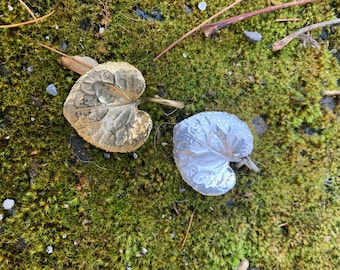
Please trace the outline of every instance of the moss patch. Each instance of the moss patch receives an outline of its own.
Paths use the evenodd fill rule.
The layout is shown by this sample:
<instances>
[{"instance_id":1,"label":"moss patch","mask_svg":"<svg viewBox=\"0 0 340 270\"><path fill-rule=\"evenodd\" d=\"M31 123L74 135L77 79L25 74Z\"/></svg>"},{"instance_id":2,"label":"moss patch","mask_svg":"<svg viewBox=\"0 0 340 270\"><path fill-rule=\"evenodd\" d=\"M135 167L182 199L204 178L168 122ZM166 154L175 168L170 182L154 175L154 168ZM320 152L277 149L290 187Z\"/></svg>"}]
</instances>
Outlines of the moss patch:
<instances>
[{"instance_id":1,"label":"moss patch","mask_svg":"<svg viewBox=\"0 0 340 270\"><path fill-rule=\"evenodd\" d=\"M340 213L339 98L335 99L336 107L333 111L321 108L321 90L335 88L340 75L338 64L330 49L339 49L340 29L332 28L326 41L319 39L320 49L302 46L302 42L296 39L278 53L271 53L270 44L305 25L334 18L339 7L336 1L323 1L259 16L230 26L208 39L200 32L191 36L153 64L153 57L177 38L225 6L225 1L213 1L204 13L196 9L197 1L186 1L192 8L192 13L186 14L183 1L117 1L94 4L90 1L25 1L39 17L55 9L52 17L41 23L13 29L1 29L0 111L0 202L11 197L16 201L14 212L0 209L0 269L21 269L27 267L34 269L125 269L129 266L135 269L233 269L246 257L254 269L331 269L340 264L339 255ZM38 42L48 43L70 55L85 54L100 61L127 61L142 71L148 87L145 96L161 94L168 98L185 101L186 108L167 117L168 109L156 104L142 104L142 108L152 116L155 128L145 145L134 154L113 154L107 159L102 151L86 144L82 146L88 154L83 162L75 154L70 137L78 136L62 116L63 103L78 75L59 66L58 56L39 46ZM172 159L172 124L195 113L208 110L220 110L235 114L250 125L253 117L262 115L269 127L262 138L256 136L252 158L261 170L258 175L245 168L237 169L237 183L235 188L223 196L206 198L195 192L183 182ZM6 24L28 20L31 16L18 4L12 4L14 11L9 11L7 2L1 2L0 24ZM258 0L256 4L242 3L229 12L225 17L265 7L269 2ZM164 18L163 22L140 19L134 12L137 7L149 13L159 11ZM242 34L243 30L260 31L264 40L255 44L248 42ZM192 211L196 211L187 243L181 247ZM52 82L57 87L58 95L51 97L44 88ZM277 23L275 18L300 17L299 22ZM103 35L98 34L100 26L108 26ZM311 32L316 40L322 29ZM45 251L48 245L54 247L51 255ZM250 198L241 197L246 193L252 193ZM141 254L143 248L148 250L145 255Z\"/></svg>"}]
</instances>

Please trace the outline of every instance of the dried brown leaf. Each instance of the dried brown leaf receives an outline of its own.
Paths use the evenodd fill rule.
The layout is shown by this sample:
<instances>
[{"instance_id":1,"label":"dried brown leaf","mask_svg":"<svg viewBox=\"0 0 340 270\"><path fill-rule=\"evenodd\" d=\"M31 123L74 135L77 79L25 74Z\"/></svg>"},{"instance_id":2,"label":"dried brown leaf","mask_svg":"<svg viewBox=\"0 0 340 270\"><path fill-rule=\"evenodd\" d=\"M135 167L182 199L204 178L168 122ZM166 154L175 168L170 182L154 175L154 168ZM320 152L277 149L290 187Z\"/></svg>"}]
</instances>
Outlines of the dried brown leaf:
<instances>
[{"instance_id":1,"label":"dried brown leaf","mask_svg":"<svg viewBox=\"0 0 340 270\"><path fill-rule=\"evenodd\" d=\"M138 99L145 90L145 81L140 71L128 63L122 62L109 62L98 65L79 78L79 79L73 87L64 104L64 116L77 131L80 136L93 145L104 150L112 152L130 152L140 147L148 137L152 128L152 121L149 115L145 111L140 111L137 107L140 102Z\"/></svg>"}]
</instances>

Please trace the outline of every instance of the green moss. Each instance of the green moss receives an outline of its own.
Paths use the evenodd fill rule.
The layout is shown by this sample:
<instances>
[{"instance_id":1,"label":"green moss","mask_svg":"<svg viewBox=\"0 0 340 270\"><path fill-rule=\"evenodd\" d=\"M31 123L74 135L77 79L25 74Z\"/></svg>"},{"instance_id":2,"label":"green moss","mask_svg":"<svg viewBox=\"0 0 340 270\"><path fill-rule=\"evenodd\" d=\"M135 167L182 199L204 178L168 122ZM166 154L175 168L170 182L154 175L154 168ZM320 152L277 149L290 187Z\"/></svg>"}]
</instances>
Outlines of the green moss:
<instances>
[{"instance_id":1,"label":"green moss","mask_svg":"<svg viewBox=\"0 0 340 270\"><path fill-rule=\"evenodd\" d=\"M186 15L182 1L113 1L105 11L102 4L94 4L90 1L25 1L39 17L55 10L54 16L40 23L12 29L1 29L0 110L0 202L7 198L15 199L15 213L0 209L4 218L0 222L0 269L79 269L125 269L128 264L134 269L235 269L241 260L248 259L252 268L267 269L331 269L340 263L339 245L340 221L338 212L340 199L339 112L339 98L335 99L337 106L333 112L320 108L321 90L335 88L340 74L337 62L329 49L339 49L340 28L334 28L327 41L320 40L320 50L303 45L297 39L278 53L272 53L269 47L273 42L306 25L334 18L334 11L326 1L258 16L228 27L207 40L200 30L182 42L155 63L153 57L177 38L225 6L225 1L217 1L204 12L197 10L197 1L187 1L194 11ZM126 61L141 69L147 83L146 97L165 91L165 97L184 101L187 107L168 116L163 111L168 109L156 104L144 104L140 107L150 114L156 127L143 147L136 151L138 159L131 154L112 154L110 159L104 158L103 151L86 145L90 162L80 162L73 152L69 137L77 135L61 114L63 103L78 75L59 66L59 56L39 46L38 42L49 43L57 49L62 42L67 42L66 54L83 54L94 57L99 61ZM245 168L237 169L237 186L222 197L205 197L195 192L183 182L172 159L172 124L195 113L207 110L221 110L236 114L250 125L254 116L264 116L269 127L262 138L256 136L252 158L262 171L258 175ZM31 19L27 11L18 4L13 4L14 10L10 12L5 2L0 3L2 25ZM159 10L165 18L164 22L145 21L133 14L136 5L148 12ZM242 3L221 17L226 17L265 7L268 1L259 1L255 4ZM255 44L248 42L242 34L243 29L262 32L263 40ZM102 36L98 35L98 26L109 11L108 27ZM195 214L185 247L180 248L193 210ZM53 82L59 91L56 97L50 96L44 89ZM301 22L277 23L275 18L300 17ZM52 255L45 252L48 245L54 246ZM148 250L145 256L137 256L144 247ZM321 30L314 30L311 34L316 38ZM252 193L250 198L241 197L246 193ZM33 72L27 72L27 67L33 67ZM333 8L338 8L333 0Z\"/></svg>"}]
</instances>

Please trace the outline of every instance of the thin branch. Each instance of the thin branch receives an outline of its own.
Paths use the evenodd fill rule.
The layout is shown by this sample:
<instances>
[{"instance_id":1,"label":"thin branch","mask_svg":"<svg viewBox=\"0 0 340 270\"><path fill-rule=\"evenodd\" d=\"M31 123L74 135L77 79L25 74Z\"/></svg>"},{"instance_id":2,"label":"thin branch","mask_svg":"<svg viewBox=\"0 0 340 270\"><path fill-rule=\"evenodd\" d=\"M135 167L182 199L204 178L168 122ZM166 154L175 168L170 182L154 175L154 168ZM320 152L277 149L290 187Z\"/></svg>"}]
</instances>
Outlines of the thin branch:
<instances>
[{"instance_id":1,"label":"thin branch","mask_svg":"<svg viewBox=\"0 0 340 270\"><path fill-rule=\"evenodd\" d=\"M103 170L108 170L108 169L99 165L93 161L88 160L84 160L80 158L80 156L76 153L74 153L76 157L80 162L85 163L89 163L94 165L99 168Z\"/></svg>"},{"instance_id":2,"label":"thin branch","mask_svg":"<svg viewBox=\"0 0 340 270\"><path fill-rule=\"evenodd\" d=\"M184 239L182 244L182 248L183 248L185 244L189 234L190 228L193 220L194 214L195 216L195 211L194 211L191 216L190 219L189 223Z\"/></svg>"},{"instance_id":3,"label":"thin branch","mask_svg":"<svg viewBox=\"0 0 340 270\"><path fill-rule=\"evenodd\" d=\"M156 61L163 55L179 43L186 38L198 30L203 26L209 22L233 7L242 1L243 0L238 0L233 3L220 11L209 18L202 23L185 34L177 40L170 45L154 58L153 61Z\"/></svg>"},{"instance_id":4,"label":"thin branch","mask_svg":"<svg viewBox=\"0 0 340 270\"><path fill-rule=\"evenodd\" d=\"M298 1L290 2L273 6L250 12L239 15L231 18L202 26L203 29L206 37L209 37L214 34L214 32L221 29L230 24L232 24L252 17L258 15L271 12L276 10L283 9L289 7L305 4L317 1L319 0L296 0Z\"/></svg>"},{"instance_id":5,"label":"thin branch","mask_svg":"<svg viewBox=\"0 0 340 270\"><path fill-rule=\"evenodd\" d=\"M32 20L19 23L15 24L5 25L0 25L0 29L4 29L13 28L25 25L34 23L45 19L52 15L54 12L53 10L52 12L42 17Z\"/></svg>"},{"instance_id":6,"label":"thin branch","mask_svg":"<svg viewBox=\"0 0 340 270\"><path fill-rule=\"evenodd\" d=\"M176 203L174 203L172 204L174 211L175 211L177 215L181 216L181 215L177 207Z\"/></svg>"},{"instance_id":7,"label":"thin branch","mask_svg":"<svg viewBox=\"0 0 340 270\"><path fill-rule=\"evenodd\" d=\"M280 50L285 46L291 41L295 38L299 36L304 33L308 32L314 29L330 25L340 23L340 18L338 19L332 20L314 24L300 29L297 31L291 34L280 40L275 42L272 47L272 51L276 51Z\"/></svg>"},{"instance_id":8,"label":"thin branch","mask_svg":"<svg viewBox=\"0 0 340 270\"><path fill-rule=\"evenodd\" d=\"M77 59L62 52L53 48L48 46L41 43L37 43L43 47L56 53L72 60L73 61L78 63L79 64L84 65L84 66L89 68L90 69L94 68L93 67L93 66L87 63Z\"/></svg>"},{"instance_id":9,"label":"thin branch","mask_svg":"<svg viewBox=\"0 0 340 270\"><path fill-rule=\"evenodd\" d=\"M324 90L323 92L322 90L322 95L340 95L340 90Z\"/></svg>"},{"instance_id":10,"label":"thin branch","mask_svg":"<svg viewBox=\"0 0 340 270\"><path fill-rule=\"evenodd\" d=\"M139 99L141 103L142 102L152 102L168 106L180 109L184 108L184 102L172 100L170 100L158 97L143 97Z\"/></svg>"},{"instance_id":11,"label":"thin branch","mask_svg":"<svg viewBox=\"0 0 340 270\"><path fill-rule=\"evenodd\" d=\"M275 22L296 22L302 20L299 18L283 18L279 19L276 19Z\"/></svg>"},{"instance_id":12,"label":"thin branch","mask_svg":"<svg viewBox=\"0 0 340 270\"><path fill-rule=\"evenodd\" d=\"M43 43L38 43L39 45L43 47L56 53L66 57L70 57L70 58L72 57L62 52L47 45L41 44Z\"/></svg>"},{"instance_id":13,"label":"thin branch","mask_svg":"<svg viewBox=\"0 0 340 270\"><path fill-rule=\"evenodd\" d=\"M20 0L19 1L24 8L29 12L32 17L32 18L36 20L37 18L31 10L24 2L25 1Z\"/></svg>"}]
</instances>

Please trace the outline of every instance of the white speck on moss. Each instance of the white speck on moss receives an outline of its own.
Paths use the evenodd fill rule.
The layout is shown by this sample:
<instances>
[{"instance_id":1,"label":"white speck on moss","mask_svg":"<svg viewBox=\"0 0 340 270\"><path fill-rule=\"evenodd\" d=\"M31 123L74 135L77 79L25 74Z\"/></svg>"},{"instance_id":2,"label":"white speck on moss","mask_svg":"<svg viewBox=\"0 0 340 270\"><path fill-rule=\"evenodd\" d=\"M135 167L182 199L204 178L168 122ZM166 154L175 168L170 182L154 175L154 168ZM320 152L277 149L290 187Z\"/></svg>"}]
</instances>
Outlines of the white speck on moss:
<instances>
[{"instance_id":1,"label":"white speck on moss","mask_svg":"<svg viewBox=\"0 0 340 270\"><path fill-rule=\"evenodd\" d=\"M86 217L82 222L82 225L85 226L89 221Z\"/></svg>"},{"instance_id":2,"label":"white speck on moss","mask_svg":"<svg viewBox=\"0 0 340 270\"><path fill-rule=\"evenodd\" d=\"M12 199L5 199L3 202L3 206L5 210L11 210L13 207L15 203L16 202Z\"/></svg>"},{"instance_id":3,"label":"white speck on moss","mask_svg":"<svg viewBox=\"0 0 340 270\"><path fill-rule=\"evenodd\" d=\"M206 2L200 2L198 5L199 10L203 11L206 10L207 4Z\"/></svg>"},{"instance_id":4,"label":"white speck on moss","mask_svg":"<svg viewBox=\"0 0 340 270\"><path fill-rule=\"evenodd\" d=\"M46 89L46 90L50 95L55 96L57 95L57 89L54 84L51 84L47 86Z\"/></svg>"},{"instance_id":5,"label":"white speck on moss","mask_svg":"<svg viewBox=\"0 0 340 270\"><path fill-rule=\"evenodd\" d=\"M46 247L46 252L49 254L53 253L53 247L49 245L49 246Z\"/></svg>"},{"instance_id":6,"label":"white speck on moss","mask_svg":"<svg viewBox=\"0 0 340 270\"><path fill-rule=\"evenodd\" d=\"M103 34L105 32L105 28L104 27L100 27L99 30L99 34Z\"/></svg>"},{"instance_id":7,"label":"white speck on moss","mask_svg":"<svg viewBox=\"0 0 340 270\"><path fill-rule=\"evenodd\" d=\"M262 40L262 36L261 34L257 32L253 32L244 30L243 32L244 34L248 39L249 40L252 42L258 42Z\"/></svg>"}]
</instances>

